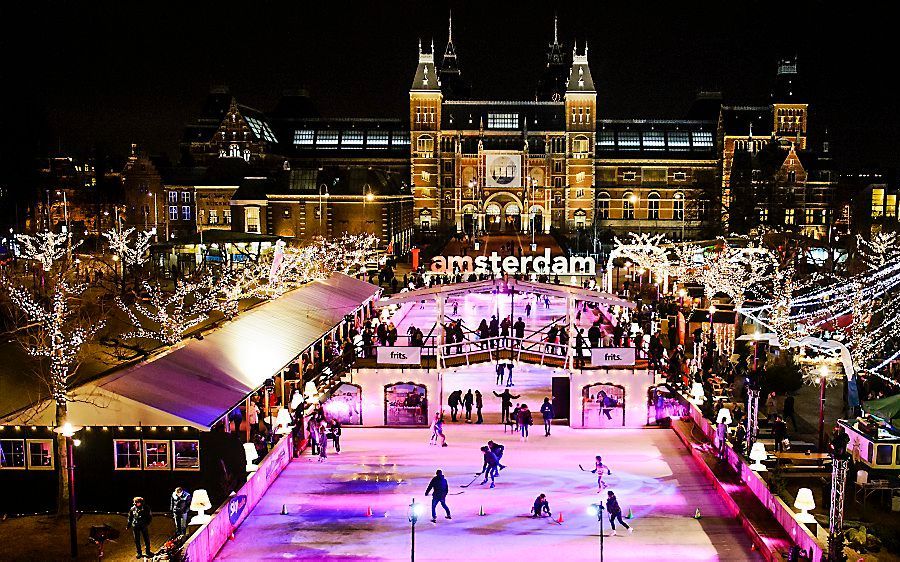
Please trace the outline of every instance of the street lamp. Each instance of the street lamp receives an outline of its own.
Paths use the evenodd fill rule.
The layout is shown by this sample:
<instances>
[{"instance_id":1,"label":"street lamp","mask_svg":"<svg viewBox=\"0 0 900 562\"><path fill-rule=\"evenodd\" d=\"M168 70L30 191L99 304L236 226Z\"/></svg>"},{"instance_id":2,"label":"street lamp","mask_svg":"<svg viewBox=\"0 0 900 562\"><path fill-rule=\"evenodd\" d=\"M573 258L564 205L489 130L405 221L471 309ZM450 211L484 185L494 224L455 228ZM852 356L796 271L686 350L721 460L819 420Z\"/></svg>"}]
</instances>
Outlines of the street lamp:
<instances>
[{"instance_id":1,"label":"street lamp","mask_svg":"<svg viewBox=\"0 0 900 562\"><path fill-rule=\"evenodd\" d=\"M157 236L158 228L158 215L157 194L154 192L148 192L148 197L153 197L154 215L154 228L153 232L155 241L158 241L158 234Z\"/></svg>"},{"instance_id":2,"label":"street lamp","mask_svg":"<svg viewBox=\"0 0 900 562\"><path fill-rule=\"evenodd\" d=\"M65 438L66 444L66 467L68 478L69 512L70 542L71 557L74 559L78 557L78 547L76 513L76 507L74 461L74 447L75 443L74 436L83 427L71 425L67 420L63 425L54 429L54 431Z\"/></svg>"},{"instance_id":3,"label":"street lamp","mask_svg":"<svg viewBox=\"0 0 900 562\"><path fill-rule=\"evenodd\" d=\"M824 449L824 419L825 397L825 389L829 373L827 365L823 363L820 365L819 372L820 400L820 406L818 430L818 449L821 453Z\"/></svg>"},{"instance_id":4,"label":"street lamp","mask_svg":"<svg viewBox=\"0 0 900 562\"><path fill-rule=\"evenodd\" d=\"M416 502L414 497L408 508L408 519L411 524L411 562L415 562L415 526L419 518L423 512L423 505Z\"/></svg>"},{"instance_id":5,"label":"street lamp","mask_svg":"<svg viewBox=\"0 0 900 562\"><path fill-rule=\"evenodd\" d=\"M596 515L599 526L599 542L600 562L603 562L604 558L604 534L603 511L603 503L596 503L590 505L587 509L587 513L590 515Z\"/></svg>"}]
</instances>

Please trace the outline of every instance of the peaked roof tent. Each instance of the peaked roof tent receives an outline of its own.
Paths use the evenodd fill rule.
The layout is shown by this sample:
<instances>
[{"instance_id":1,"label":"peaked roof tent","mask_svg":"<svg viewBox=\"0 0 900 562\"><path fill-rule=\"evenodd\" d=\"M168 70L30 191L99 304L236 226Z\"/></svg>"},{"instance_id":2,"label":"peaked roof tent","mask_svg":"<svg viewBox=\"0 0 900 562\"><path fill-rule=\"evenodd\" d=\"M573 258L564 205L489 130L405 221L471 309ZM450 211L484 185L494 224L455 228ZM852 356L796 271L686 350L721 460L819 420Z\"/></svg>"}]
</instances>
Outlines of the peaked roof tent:
<instances>
[{"instance_id":1,"label":"peaked roof tent","mask_svg":"<svg viewBox=\"0 0 900 562\"><path fill-rule=\"evenodd\" d=\"M620 306L635 309L634 303L610 294L568 285L560 285L520 280L510 280L509 285L503 279L492 279L488 280L458 283L449 285L440 285L399 293L375 302L376 305L385 306L410 302L417 302L431 297L456 295L466 293L489 291L496 289L505 290L510 286L519 291L525 290L560 297L574 296L575 300L593 302L613 306Z\"/></svg>"},{"instance_id":2,"label":"peaked roof tent","mask_svg":"<svg viewBox=\"0 0 900 562\"><path fill-rule=\"evenodd\" d=\"M329 280L313 282L246 312L205 336L203 340L186 340L155 357L82 386L73 392L74 401L69 404L69 419L80 425L105 426L165 425L188 426L207 431L236 405L342 322L345 315L353 313L376 298L380 291L379 287L337 272ZM49 400L13 414L1 421L5 424L54 426L54 409Z\"/></svg>"}]
</instances>

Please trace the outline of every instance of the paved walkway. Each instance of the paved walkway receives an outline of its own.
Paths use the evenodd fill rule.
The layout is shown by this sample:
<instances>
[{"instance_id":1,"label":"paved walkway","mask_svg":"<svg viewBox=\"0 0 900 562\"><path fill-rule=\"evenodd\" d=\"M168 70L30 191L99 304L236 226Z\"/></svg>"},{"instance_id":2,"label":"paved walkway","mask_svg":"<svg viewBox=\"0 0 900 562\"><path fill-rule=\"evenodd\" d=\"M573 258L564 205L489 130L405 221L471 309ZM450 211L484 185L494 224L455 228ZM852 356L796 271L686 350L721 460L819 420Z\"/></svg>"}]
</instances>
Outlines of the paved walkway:
<instances>
[{"instance_id":1,"label":"paved walkway","mask_svg":"<svg viewBox=\"0 0 900 562\"><path fill-rule=\"evenodd\" d=\"M606 560L665 558L673 560L759 560L739 522L728 515L721 501L671 430L577 430L555 426L551 438L539 430L526 442L508 438L497 425L453 425L447 429L449 448L429 447L427 429L347 429L344 433L344 452L320 464L303 457L289 466L219 555L221 560L401 560L409 558L410 530L406 509L412 498L425 503L424 490L436 467L445 470L451 488L448 502L454 518L450 522L440 515L436 525L424 514L416 527L416 553L418 560L488 561L525 560L598 560L598 520L585 510L600 498L594 475L579 470L579 464L589 469L595 454L602 453L613 474L607 478L625 512L633 511L635 532L611 536L608 521L604 521ZM465 488L481 465L480 446L490 437L508 446L502 462L507 465L493 490L477 483ZM554 516L563 515L563 523L529 517L530 506L537 493L547 493ZM691 517L699 506L704 516L699 522ZM284 505L289 515L279 514Z\"/></svg>"}]
</instances>

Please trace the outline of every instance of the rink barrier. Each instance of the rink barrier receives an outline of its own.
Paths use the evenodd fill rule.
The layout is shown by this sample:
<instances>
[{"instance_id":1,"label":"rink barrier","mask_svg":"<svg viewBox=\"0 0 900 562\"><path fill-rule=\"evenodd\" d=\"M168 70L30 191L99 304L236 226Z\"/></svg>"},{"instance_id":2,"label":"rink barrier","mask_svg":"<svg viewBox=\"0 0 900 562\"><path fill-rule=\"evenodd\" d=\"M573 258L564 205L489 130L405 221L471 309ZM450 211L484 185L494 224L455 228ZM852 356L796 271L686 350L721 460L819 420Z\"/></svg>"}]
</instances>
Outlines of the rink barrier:
<instances>
[{"instance_id":1,"label":"rink barrier","mask_svg":"<svg viewBox=\"0 0 900 562\"><path fill-rule=\"evenodd\" d=\"M286 466L290 463L293 456L293 442L289 433L280 440L266 456L240 489L226 500L216 511L209 522L201 526L193 533L183 547L184 560L188 562L210 561L217 555L231 535L237 531L239 526L255 507Z\"/></svg>"},{"instance_id":2,"label":"rink barrier","mask_svg":"<svg viewBox=\"0 0 900 562\"><path fill-rule=\"evenodd\" d=\"M823 560L824 548L807 525L797 520L793 510L776 494L771 491L763 478L756 472L750 469L748 465L733 448L730 442L726 442L726 461L748 488L765 507L769 509L779 524L793 541L814 561ZM683 400L690 408L690 416L696 428L700 430L711 443L716 444L716 430L712 423L705 418L697 406L687 400ZM695 458L721 494L728 496L726 503L733 501L718 479L690 444L690 436L684 436L676 428L676 432ZM756 531L748 528L751 534L756 535ZM744 521L744 527L748 527L749 522ZM765 541L764 536L759 539Z\"/></svg>"}]
</instances>

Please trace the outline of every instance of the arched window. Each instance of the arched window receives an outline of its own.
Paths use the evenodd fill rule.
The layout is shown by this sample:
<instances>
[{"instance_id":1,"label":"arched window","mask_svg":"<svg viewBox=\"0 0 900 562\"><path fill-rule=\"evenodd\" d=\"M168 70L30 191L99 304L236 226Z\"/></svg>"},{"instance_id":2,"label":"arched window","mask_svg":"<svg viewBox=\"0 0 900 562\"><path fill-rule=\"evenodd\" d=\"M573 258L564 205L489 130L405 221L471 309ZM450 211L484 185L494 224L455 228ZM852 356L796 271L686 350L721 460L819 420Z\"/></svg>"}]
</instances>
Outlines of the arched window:
<instances>
[{"instance_id":1,"label":"arched window","mask_svg":"<svg viewBox=\"0 0 900 562\"><path fill-rule=\"evenodd\" d=\"M432 215L430 209L421 209L419 216L420 224L420 228L427 230L431 230L431 221Z\"/></svg>"},{"instance_id":2,"label":"arched window","mask_svg":"<svg viewBox=\"0 0 900 562\"><path fill-rule=\"evenodd\" d=\"M631 220L635 219L634 204L636 201L636 196L632 192L628 191L623 194L622 199L622 218L625 219Z\"/></svg>"},{"instance_id":3,"label":"arched window","mask_svg":"<svg viewBox=\"0 0 900 562\"><path fill-rule=\"evenodd\" d=\"M434 141L432 137L428 135L423 135L417 138L417 152L419 157L425 158L429 158L433 157L433 149Z\"/></svg>"},{"instance_id":4,"label":"arched window","mask_svg":"<svg viewBox=\"0 0 900 562\"><path fill-rule=\"evenodd\" d=\"M610 218L610 196L608 192L600 192L598 198L597 210L598 212L598 217L605 220Z\"/></svg>"},{"instance_id":5,"label":"arched window","mask_svg":"<svg viewBox=\"0 0 900 562\"><path fill-rule=\"evenodd\" d=\"M581 135L574 138L572 142L572 150L574 158L587 158L590 151L590 144L589 139L585 136Z\"/></svg>"},{"instance_id":6,"label":"arched window","mask_svg":"<svg viewBox=\"0 0 900 562\"><path fill-rule=\"evenodd\" d=\"M648 219L655 220L659 220L660 198L659 193L655 192L651 192L648 196L647 213L648 211Z\"/></svg>"},{"instance_id":7,"label":"arched window","mask_svg":"<svg viewBox=\"0 0 900 562\"><path fill-rule=\"evenodd\" d=\"M684 220L684 194L681 192L675 192L673 200L673 219L678 220Z\"/></svg>"},{"instance_id":8,"label":"arched window","mask_svg":"<svg viewBox=\"0 0 900 562\"><path fill-rule=\"evenodd\" d=\"M586 213L583 209L575 210L574 217L575 228L584 228L586 223Z\"/></svg>"}]
</instances>

